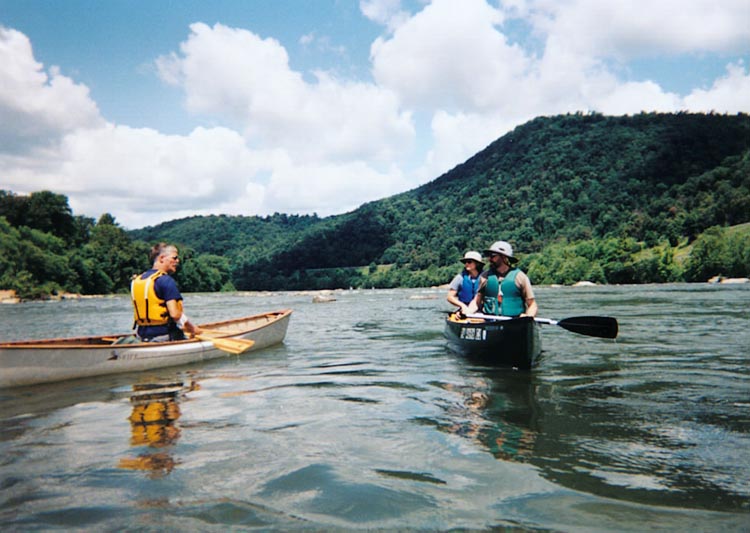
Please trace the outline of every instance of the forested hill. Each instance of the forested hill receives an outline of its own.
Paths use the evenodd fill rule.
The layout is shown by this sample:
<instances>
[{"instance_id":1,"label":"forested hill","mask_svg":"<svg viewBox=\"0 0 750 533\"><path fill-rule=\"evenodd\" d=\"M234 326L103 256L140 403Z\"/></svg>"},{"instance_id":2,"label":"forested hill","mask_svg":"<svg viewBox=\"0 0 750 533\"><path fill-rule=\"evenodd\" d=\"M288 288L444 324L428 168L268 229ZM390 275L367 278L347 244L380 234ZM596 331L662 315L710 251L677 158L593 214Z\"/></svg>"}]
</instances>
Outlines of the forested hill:
<instances>
[{"instance_id":1,"label":"forested hill","mask_svg":"<svg viewBox=\"0 0 750 533\"><path fill-rule=\"evenodd\" d=\"M571 282L574 278L614 283L700 279L711 268L688 263L679 251L712 226L728 227L750 222L750 118L747 114L729 115L680 113L609 117L592 113L538 118L515 129L463 163L432 182L411 191L364 205L351 213L322 219L314 217L196 217L131 232L134 237L148 241L163 239L184 243L199 252L231 256L233 285L241 289L316 288L344 286L390 286L444 283L460 266L456 260L468 249L482 250L497 239L509 240L523 259L522 264L538 282ZM748 233L741 232L739 245L722 241L720 246L737 246L744 253ZM747 267L724 264L722 274ZM727 260L716 258L717 267Z\"/></svg>"}]
</instances>

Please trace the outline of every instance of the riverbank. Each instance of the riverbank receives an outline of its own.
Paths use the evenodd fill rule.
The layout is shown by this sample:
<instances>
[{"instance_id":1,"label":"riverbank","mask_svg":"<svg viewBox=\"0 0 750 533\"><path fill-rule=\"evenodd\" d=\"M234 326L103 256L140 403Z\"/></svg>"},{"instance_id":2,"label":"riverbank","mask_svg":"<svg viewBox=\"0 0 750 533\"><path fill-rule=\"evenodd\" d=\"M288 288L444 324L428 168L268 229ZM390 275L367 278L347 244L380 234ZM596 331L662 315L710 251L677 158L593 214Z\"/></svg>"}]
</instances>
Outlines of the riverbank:
<instances>
[{"instance_id":1,"label":"riverbank","mask_svg":"<svg viewBox=\"0 0 750 533\"><path fill-rule=\"evenodd\" d=\"M83 295L75 293L65 293L46 295L41 298L30 300L19 298L15 290L0 290L0 304L11 304L22 303L28 301L50 301L73 300L103 298L113 297L116 295Z\"/></svg>"},{"instance_id":2,"label":"riverbank","mask_svg":"<svg viewBox=\"0 0 750 533\"><path fill-rule=\"evenodd\" d=\"M64 293L48 295L38 299L28 300L19 298L14 290L6 290L2 289L0 292L0 305L22 303L28 301L50 301L73 300L103 298L108 298L115 297L117 294L84 295L76 293ZM325 301L332 301L336 299L332 296L336 293L344 292L348 289L320 289L322 290L298 291L290 291L291 293L301 295L312 295L315 300L319 303ZM750 278L729 278L718 275L711 278L704 283L710 284L746 284L750 283ZM237 294L241 294L257 296L266 296L274 293L271 291L236 291ZM599 284L588 281L579 281L569 287L586 287L599 286ZM435 287L425 287L425 289L439 289L448 290L448 284ZM563 287L566 285L558 285L556 284L549 287ZM544 285L539 285L535 287L540 287Z\"/></svg>"},{"instance_id":3,"label":"riverbank","mask_svg":"<svg viewBox=\"0 0 750 533\"><path fill-rule=\"evenodd\" d=\"M16 292L13 290L0 290L0 304L20 303L18 302L22 301L16 296Z\"/></svg>"}]
</instances>

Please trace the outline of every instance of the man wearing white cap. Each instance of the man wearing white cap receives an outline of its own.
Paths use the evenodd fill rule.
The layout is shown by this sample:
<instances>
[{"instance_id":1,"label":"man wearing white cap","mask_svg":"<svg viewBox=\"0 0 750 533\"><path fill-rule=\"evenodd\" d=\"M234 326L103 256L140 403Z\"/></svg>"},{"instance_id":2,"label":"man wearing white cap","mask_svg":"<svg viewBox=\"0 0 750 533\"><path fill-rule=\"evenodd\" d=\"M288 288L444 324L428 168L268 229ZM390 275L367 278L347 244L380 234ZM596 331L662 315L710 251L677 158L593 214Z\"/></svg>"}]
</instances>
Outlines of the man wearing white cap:
<instances>
[{"instance_id":1,"label":"man wearing white cap","mask_svg":"<svg viewBox=\"0 0 750 533\"><path fill-rule=\"evenodd\" d=\"M447 299L448 302L460 308L461 313L466 314L468 311L468 305L474 298L477 294L480 282L480 273L484 265L481 255L475 251L468 251L461 260L464 264L465 268L458 274L454 277L450 284Z\"/></svg>"},{"instance_id":2,"label":"man wearing white cap","mask_svg":"<svg viewBox=\"0 0 750 533\"><path fill-rule=\"evenodd\" d=\"M476 296L470 307L472 311L479 308L483 314L488 314L510 316L536 316L538 310L532 285L527 275L515 266L518 260L513 255L512 245L505 241L495 241L485 253L489 259L490 267L480 275L480 285Z\"/></svg>"}]
</instances>

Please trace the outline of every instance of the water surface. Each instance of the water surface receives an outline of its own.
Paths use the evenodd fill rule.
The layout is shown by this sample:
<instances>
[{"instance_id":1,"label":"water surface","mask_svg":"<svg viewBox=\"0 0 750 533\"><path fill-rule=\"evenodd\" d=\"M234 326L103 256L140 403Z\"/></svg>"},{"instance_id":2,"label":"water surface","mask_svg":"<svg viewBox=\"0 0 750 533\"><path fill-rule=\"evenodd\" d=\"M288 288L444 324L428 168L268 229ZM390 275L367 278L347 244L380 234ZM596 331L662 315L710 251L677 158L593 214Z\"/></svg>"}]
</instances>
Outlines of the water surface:
<instances>
[{"instance_id":1,"label":"water surface","mask_svg":"<svg viewBox=\"0 0 750 533\"><path fill-rule=\"evenodd\" d=\"M200 322L290 307L295 310L284 345L192 366L0 391L0 527L16 531L54 528L221 531L229 529L394 529L509 528L564 531L748 531L750 522L750 286L656 285L635 287L539 288L540 316L552 318L595 314L617 316L622 334L616 341L584 337L550 325L542 329L544 351L538 367L529 373L477 366L449 351L442 335L442 322L449 307L440 289L336 292L336 302L314 304L309 293L187 295L187 311ZM111 298L0 306L0 340L125 332L133 320L127 298Z\"/></svg>"}]
</instances>

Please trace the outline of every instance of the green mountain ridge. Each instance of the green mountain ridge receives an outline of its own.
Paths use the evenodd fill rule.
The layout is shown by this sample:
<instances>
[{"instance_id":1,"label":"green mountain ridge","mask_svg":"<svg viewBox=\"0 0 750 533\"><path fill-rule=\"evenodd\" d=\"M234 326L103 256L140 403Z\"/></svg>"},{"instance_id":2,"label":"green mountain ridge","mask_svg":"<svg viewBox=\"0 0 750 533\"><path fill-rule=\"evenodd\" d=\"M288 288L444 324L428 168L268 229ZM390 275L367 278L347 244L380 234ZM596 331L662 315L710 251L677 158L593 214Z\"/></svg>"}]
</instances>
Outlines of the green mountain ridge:
<instances>
[{"instance_id":1,"label":"green mountain ridge","mask_svg":"<svg viewBox=\"0 0 750 533\"><path fill-rule=\"evenodd\" d=\"M610 267L593 271L593 277L602 282L642 282L628 268L617 270L615 263L626 263L627 257L664 242L674 247L694 240L711 226L732 226L750 221L750 117L745 114L649 114L622 117L582 114L537 118L517 128L439 178L416 189L366 204L349 213L326 218L273 216L269 217L195 217L130 232L133 237L148 241L165 239L193 247L197 253L222 253L232 257L234 286L241 289L314 288L355 285L393 286L431 284L457 270L457 259L468 249L482 250L497 239L509 240L522 257L533 278L533 257L552 245L555 253L580 241L616 241L617 254L600 250L584 259L597 264L602 253ZM392 265L386 277L376 265ZM241 243L251 231L254 243ZM333 270L326 280L325 269Z\"/></svg>"},{"instance_id":2,"label":"green mountain ridge","mask_svg":"<svg viewBox=\"0 0 750 533\"><path fill-rule=\"evenodd\" d=\"M108 213L97 220L73 214L66 197L48 190L21 196L0 189L0 289L12 291L22 299L37 299L60 293L103 294L128 291L131 276L144 269L148 250L156 240L178 243L183 261L176 277L183 291L332 289L354 287L414 287L446 284L460 268L459 258L469 249L481 251L498 239L510 241L534 284L570 284L583 280L600 283L703 282L715 276L750 277L750 116L679 113L610 117L593 114L540 117L514 129L460 165L431 182L404 193L367 203L348 213L325 218L280 214L269 216L194 216L128 232Z\"/></svg>"}]
</instances>

